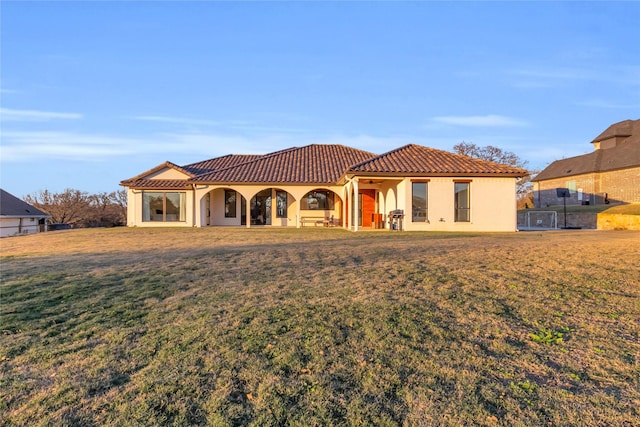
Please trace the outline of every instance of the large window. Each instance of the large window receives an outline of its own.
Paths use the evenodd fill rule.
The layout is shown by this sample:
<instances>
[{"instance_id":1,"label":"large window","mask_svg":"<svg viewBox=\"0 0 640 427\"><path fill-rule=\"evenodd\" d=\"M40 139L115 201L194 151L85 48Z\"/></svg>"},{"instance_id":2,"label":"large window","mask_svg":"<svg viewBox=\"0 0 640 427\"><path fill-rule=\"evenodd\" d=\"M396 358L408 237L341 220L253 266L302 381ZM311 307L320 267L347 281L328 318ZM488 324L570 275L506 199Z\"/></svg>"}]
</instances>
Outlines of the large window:
<instances>
[{"instance_id":1,"label":"large window","mask_svg":"<svg viewBox=\"0 0 640 427\"><path fill-rule=\"evenodd\" d=\"M412 182L412 222L426 222L428 218L428 182Z\"/></svg>"},{"instance_id":2,"label":"large window","mask_svg":"<svg viewBox=\"0 0 640 427\"><path fill-rule=\"evenodd\" d=\"M236 191L232 190L225 190L225 218L236 218L236 199L237 195Z\"/></svg>"},{"instance_id":3,"label":"large window","mask_svg":"<svg viewBox=\"0 0 640 427\"><path fill-rule=\"evenodd\" d=\"M324 190L317 190L307 193L301 200L301 210L334 210L334 194L332 191Z\"/></svg>"},{"instance_id":4,"label":"large window","mask_svg":"<svg viewBox=\"0 0 640 427\"><path fill-rule=\"evenodd\" d=\"M276 216L279 218L287 218L287 192L278 190L276 192L276 197L277 211Z\"/></svg>"},{"instance_id":5,"label":"large window","mask_svg":"<svg viewBox=\"0 0 640 427\"><path fill-rule=\"evenodd\" d=\"M186 192L145 192L143 194L143 221L171 222L186 221Z\"/></svg>"},{"instance_id":6,"label":"large window","mask_svg":"<svg viewBox=\"0 0 640 427\"><path fill-rule=\"evenodd\" d=\"M455 182L455 222L470 222L470 182Z\"/></svg>"}]
</instances>

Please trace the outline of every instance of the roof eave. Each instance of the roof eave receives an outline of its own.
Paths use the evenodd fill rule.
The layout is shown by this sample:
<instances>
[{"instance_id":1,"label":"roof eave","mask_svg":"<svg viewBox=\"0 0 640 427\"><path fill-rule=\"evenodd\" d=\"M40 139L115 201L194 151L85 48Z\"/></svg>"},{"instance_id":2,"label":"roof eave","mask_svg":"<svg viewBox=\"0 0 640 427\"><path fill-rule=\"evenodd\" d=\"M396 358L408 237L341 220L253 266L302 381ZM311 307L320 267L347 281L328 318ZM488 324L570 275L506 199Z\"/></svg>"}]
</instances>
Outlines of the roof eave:
<instances>
[{"instance_id":1,"label":"roof eave","mask_svg":"<svg viewBox=\"0 0 640 427\"><path fill-rule=\"evenodd\" d=\"M42 214L31 214L17 215L19 214L14 215L0 214L0 218L50 218L51 216L52 215Z\"/></svg>"},{"instance_id":2,"label":"roof eave","mask_svg":"<svg viewBox=\"0 0 640 427\"><path fill-rule=\"evenodd\" d=\"M469 172L349 172L347 175L351 178L356 176L375 177L404 177L408 178L413 177L495 177L508 177L519 178L527 175L527 172L512 172L498 173L476 172L471 173Z\"/></svg>"}]
</instances>

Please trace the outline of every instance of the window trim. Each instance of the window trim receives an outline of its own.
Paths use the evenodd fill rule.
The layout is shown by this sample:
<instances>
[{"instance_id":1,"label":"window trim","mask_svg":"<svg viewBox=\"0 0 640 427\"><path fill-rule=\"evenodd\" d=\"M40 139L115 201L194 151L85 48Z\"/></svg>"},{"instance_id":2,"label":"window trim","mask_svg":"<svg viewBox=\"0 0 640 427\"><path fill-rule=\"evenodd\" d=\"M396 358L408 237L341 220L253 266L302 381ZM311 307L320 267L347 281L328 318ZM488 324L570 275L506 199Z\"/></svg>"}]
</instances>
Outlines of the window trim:
<instances>
[{"instance_id":1,"label":"window trim","mask_svg":"<svg viewBox=\"0 0 640 427\"><path fill-rule=\"evenodd\" d=\"M165 223L186 222L186 209L187 205L186 200L186 192L182 191L142 191L142 222L159 223ZM161 212L162 218L161 220L152 219L151 211L151 207L145 200L145 196L151 194L162 194L162 208ZM173 215L167 213L167 194L177 194L179 198L179 203L177 207L178 211L176 220L168 220L166 216ZM157 213L154 215L161 215Z\"/></svg>"},{"instance_id":2,"label":"window trim","mask_svg":"<svg viewBox=\"0 0 640 427\"><path fill-rule=\"evenodd\" d=\"M472 180L454 180L454 223L471 223L471 186ZM467 184L467 195L466 199L467 208L462 208L458 207L458 193L456 190L456 184ZM466 210L466 220L459 220L459 212L462 210Z\"/></svg>"},{"instance_id":3,"label":"window trim","mask_svg":"<svg viewBox=\"0 0 640 427\"><path fill-rule=\"evenodd\" d=\"M429 185L430 179L412 179L411 182L412 211L411 218L411 222L416 223L429 223L429 214L428 216L429 208ZM424 218L422 217L416 217L414 211L413 199L414 193L414 184L425 184L425 194L424 192L425 200L425 207ZM417 220L416 218L421 218Z\"/></svg>"},{"instance_id":4,"label":"window trim","mask_svg":"<svg viewBox=\"0 0 640 427\"><path fill-rule=\"evenodd\" d=\"M288 194L286 191L282 190L276 190L276 218L287 218L288 216ZM283 214L280 214L280 204L281 200L280 198L283 193L284 195L284 201Z\"/></svg>"},{"instance_id":5,"label":"window trim","mask_svg":"<svg viewBox=\"0 0 640 427\"><path fill-rule=\"evenodd\" d=\"M225 218L237 218L237 191L229 189L224 189L224 194ZM234 201L232 205L229 201L229 196L233 193L233 197ZM233 209L227 209L232 206L233 206Z\"/></svg>"},{"instance_id":6,"label":"window trim","mask_svg":"<svg viewBox=\"0 0 640 427\"><path fill-rule=\"evenodd\" d=\"M304 195L300 201L300 206L301 210L324 211L332 211L335 207L335 193L331 190L320 189L316 189L308 192ZM321 206L315 207L311 207L308 202L309 198L312 193L320 193L325 195L326 207Z\"/></svg>"}]
</instances>

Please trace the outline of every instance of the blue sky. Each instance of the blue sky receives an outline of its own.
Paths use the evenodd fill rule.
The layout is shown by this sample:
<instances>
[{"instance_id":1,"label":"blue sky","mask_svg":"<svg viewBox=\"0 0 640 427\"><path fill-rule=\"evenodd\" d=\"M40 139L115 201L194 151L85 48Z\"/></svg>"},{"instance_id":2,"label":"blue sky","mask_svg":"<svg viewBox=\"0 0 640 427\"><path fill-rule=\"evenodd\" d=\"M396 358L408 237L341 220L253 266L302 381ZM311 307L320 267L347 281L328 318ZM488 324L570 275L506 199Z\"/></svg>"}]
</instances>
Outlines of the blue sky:
<instances>
[{"instance_id":1,"label":"blue sky","mask_svg":"<svg viewBox=\"0 0 640 427\"><path fill-rule=\"evenodd\" d=\"M533 168L543 168L551 161L592 151L590 141L613 122L640 118L640 2L42 2L3 1L0 7L1 187L19 197L44 189L58 192L70 187L90 192L116 191L120 182L168 160L181 165L230 153L263 153L313 143L338 143L382 153L410 142L449 151L458 142L493 145L516 153Z\"/></svg>"}]
</instances>

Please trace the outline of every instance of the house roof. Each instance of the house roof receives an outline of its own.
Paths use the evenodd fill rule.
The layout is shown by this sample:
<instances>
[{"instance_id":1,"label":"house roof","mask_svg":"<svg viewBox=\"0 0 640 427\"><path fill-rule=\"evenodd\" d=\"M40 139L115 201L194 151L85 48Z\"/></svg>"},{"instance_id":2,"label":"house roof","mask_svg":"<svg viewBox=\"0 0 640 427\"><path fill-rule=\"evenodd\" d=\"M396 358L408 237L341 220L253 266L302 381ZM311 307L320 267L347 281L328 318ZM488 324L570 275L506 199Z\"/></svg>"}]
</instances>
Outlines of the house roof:
<instances>
[{"instance_id":1,"label":"house roof","mask_svg":"<svg viewBox=\"0 0 640 427\"><path fill-rule=\"evenodd\" d=\"M187 165L183 167L186 170L195 175L199 175L209 173L255 160L264 156L262 155L248 155L230 154Z\"/></svg>"},{"instance_id":2,"label":"house roof","mask_svg":"<svg viewBox=\"0 0 640 427\"><path fill-rule=\"evenodd\" d=\"M640 120L626 120L610 126L591 142L598 142L617 137L624 138L613 147L598 149L590 153L565 159L554 161L534 178L533 181L541 181L598 172L610 171L635 167L640 167Z\"/></svg>"},{"instance_id":3,"label":"house roof","mask_svg":"<svg viewBox=\"0 0 640 427\"><path fill-rule=\"evenodd\" d=\"M388 176L412 175L417 176L506 176L515 177L524 176L527 172L521 169L412 144L407 145L380 155L358 149L336 144L312 144L307 146L290 148L263 155L228 155L190 164L182 167L167 162L137 176L121 182L121 185L139 189L188 189L194 184L249 184L254 183L285 184L336 184L347 174L360 174ZM149 179L149 175L167 168L172 168L182 172L186 175L185 179Z\"/></svg>"},{"instance_id":4,"label":"house roof","mask_svg":"<svg viewBox=\"0 0 640 427\"><path fill-rule=\"evenodd\" d=\"M120 184L128 187L138 189L148 189L167 190L190 189L192 186L189 180L185 179L184 180L178 179L142 179L134 179L123 181Z\"/></svg>"},{"instance_id":5,"label":"house roof","mask_svg":"<svg viewBox=\"0 0 640 427\"><path fill-rule=\"evenodd\" d=\"M598 142L606 140L611 138L618 137L628 137L633 136L635 141L640 141L640 120L625 120L620 122L613 124L592 141L592 142Z\"/></svg>"},{"instance_id":6,"label":"house roof","mask_svg":"<svg viewBox=\"0 0 640 427\"><path fill-rule=\"evenodd\" d=\"M169 161L165 161L165 162L134 177L121 181L122 186L126 183L134 182L146 179L147 176L155 173L165 169L171 169L176 170L190 177L194 177L195 175L194 173Z\"/></svg>"},{"instance_id":7,"label":"house roof","mask_svg":"<svg viewBox=\"0 0 640 427\"><path fill-rule=\"evenodd\" d=\"M262 156L253 160L234 166L197 176L192 181L202 183L294 183L298 184L315 183L337 183L344 175L350 166L375 156L373 153L341 145L333 145L314 144L301 147L295 147Z\"/></svg>"},{"instance_id":8,"label":"house roof","mask_svg":"<svg viewBox=\"0 0 640 427\"><path fill-rule=\"evenodd\" d=\"M7 217L48 217L50 216L31 205L7 192L4 190L0 189L0 216Z\"/></svg>"},{"instance_id":9,"label":"house roof","mask_svg":"<svg viewBox=\"0 0 640 427\"><path fill-rule=\"evenodd\" d=\"M444 151L413 144L409 144L354 165L349 168L349 173L365 173L385 175L394 174L399 175L464 176L523 176L528 173L522 169L473 158Z\"/></svg>"}]
</instances>

